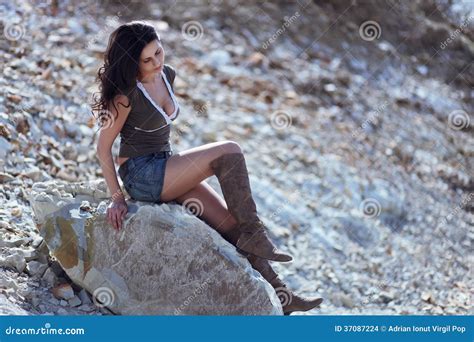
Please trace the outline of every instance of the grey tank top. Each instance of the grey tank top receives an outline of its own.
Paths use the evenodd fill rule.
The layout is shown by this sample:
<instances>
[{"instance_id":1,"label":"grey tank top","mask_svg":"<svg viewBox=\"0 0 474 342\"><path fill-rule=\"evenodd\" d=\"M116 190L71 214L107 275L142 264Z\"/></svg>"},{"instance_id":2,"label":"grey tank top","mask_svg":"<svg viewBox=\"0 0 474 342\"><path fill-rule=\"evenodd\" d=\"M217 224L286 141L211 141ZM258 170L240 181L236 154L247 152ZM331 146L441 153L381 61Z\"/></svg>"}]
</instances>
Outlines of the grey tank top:
<instances>
[{"instance_id":1,"label":"grey tank top","mask_svg":"<svg viewBox=\"0 0 474 342\"><path fill-rule=\"evenodd\" d=\"M137 157L155 152L168 151L172 151L170 141L171 123L176 119L179 114L180 109L176 98L174 94L173 84L176 73L175 69L169 65L165 64L161 73L170 97L171 95L175 110L170 116L157 104L153 100L144 87L142 83L137 80L137 85L128 92L128 97L131 105L131 109L127 118L120 132L120 140L119 157Z\"/></svg>"}]
</instances>

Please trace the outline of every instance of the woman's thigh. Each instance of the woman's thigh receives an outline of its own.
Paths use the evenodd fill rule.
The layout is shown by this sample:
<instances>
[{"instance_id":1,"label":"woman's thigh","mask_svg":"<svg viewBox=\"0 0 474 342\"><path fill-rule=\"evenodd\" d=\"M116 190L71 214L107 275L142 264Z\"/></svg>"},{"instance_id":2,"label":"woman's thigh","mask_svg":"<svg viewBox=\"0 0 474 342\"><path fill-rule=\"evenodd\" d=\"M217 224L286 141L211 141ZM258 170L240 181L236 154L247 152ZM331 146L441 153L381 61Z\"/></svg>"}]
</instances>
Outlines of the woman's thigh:
<instances>
[{"instance_id":1,"label":"woman's thigh","mask_svg":"<svg viewBox=\"0 0 474 342\"><path fill-rule=\"evenodd\" d=\"M225 201L206 181L203 181L186 193L176 198L176 201L186 207L189 211L203 220L214 229L223 232L233 229L237 223L234 217L230 214Z\"/></svg>"},{"instance_id":2,"label":"woman's thigh","mask_svg":"<svg viewBox=\"0 0 474 342\"><path fill-rule=\"evenodd\" d=\"M214 174L210 164L213 160L227 153L242 153L240 146L236 142L230 141L221 141L203 145L195 148L189 149L173 155L167 160L164 179L163 188L161 194L161 201L165 202L174 200L178 197L188 192L204 180Z\"/></svg>"}]
</instances>

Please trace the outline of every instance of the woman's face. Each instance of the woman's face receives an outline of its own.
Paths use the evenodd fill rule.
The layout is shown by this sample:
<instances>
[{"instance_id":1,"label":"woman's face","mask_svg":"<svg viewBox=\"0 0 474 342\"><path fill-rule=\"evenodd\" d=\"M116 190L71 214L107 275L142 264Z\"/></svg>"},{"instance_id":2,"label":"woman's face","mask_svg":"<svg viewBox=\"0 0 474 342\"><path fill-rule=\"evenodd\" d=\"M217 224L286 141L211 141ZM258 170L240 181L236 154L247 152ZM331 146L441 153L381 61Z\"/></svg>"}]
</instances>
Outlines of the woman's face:
<instances>
[{"instance_id":1,"label":"woman's face","mask_svg":"<svg viewBox=\"0 0 474 342\"><path fill-rule=\"evenodd\" d=\"M142 51L140 56L139 67L139 77L143 79L144 78L152 77L156 73L160 73L163 68L164 62L165 53L163 48L160 42L156 39L146 45Z\"/></svg>"}]
</instances>

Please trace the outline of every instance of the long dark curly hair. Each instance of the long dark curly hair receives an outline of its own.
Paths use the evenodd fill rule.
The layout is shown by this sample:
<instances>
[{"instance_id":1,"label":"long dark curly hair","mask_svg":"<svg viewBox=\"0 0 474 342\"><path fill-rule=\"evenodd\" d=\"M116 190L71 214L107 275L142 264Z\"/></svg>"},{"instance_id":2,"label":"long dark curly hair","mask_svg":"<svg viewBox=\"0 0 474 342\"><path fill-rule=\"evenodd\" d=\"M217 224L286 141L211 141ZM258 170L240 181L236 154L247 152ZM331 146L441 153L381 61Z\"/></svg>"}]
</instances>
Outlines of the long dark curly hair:
<instances>
[{"instance_id":1,"label":"long dark curly hair","mask_svg":"<svg viewBox=\"0 0 474 342\"><path fill-rule=\"evenodd\" d=\"M153 25L143 21L131 21L120 26L112 32L109 38L108 45L104 54L104 64L99 68L96 80L99 84L99 92L93 93L92 104L92 114L98 123L100 128L115 120L111 116L110 107L111 103L117 111L114 99L117 95L124 95L129 96L136 85L136 78L138 74L140 56L143 49L147 44L156 39L161 42L160 38ZM128 108L124 103L118 103Z\"/></svg>"}]
</instances>

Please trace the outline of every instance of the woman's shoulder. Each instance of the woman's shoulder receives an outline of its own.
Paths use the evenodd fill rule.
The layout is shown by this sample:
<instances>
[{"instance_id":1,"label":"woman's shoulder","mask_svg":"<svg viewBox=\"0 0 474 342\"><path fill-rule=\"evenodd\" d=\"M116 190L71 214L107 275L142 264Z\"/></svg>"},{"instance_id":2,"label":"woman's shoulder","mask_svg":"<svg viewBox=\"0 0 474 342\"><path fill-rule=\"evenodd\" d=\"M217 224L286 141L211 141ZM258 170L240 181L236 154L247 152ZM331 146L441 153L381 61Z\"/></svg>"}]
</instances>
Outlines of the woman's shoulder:
<instances>
[{"instance_id":1,"label":"woman's shoulder","mask_svg":"<svg viewBox=\"0 0 474 342\"><path fill-rule=\"evenodd\" d=\"M121 92L120 96L127 98L130 102L134 102L137 98L139 95L138 89L139 90L138 86L138 82L135 82L135 83L129 86L128 88Z\"/></svg>"},{"instance_id":2,"label":"woman's shoulder","mask_svg":"<svg viewBox=\"0 0 474 342\"><path fill-rule=\"evenodd\" d=\"M164 68L163 68L165 73L169 80L171 84L172 85L173 85L176 74L176 71L174 67L168 64L164 64Z\"/></svg>"}]
</instances>

